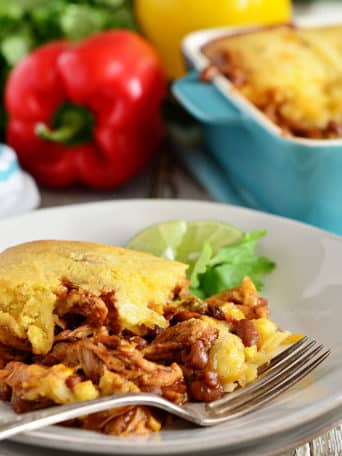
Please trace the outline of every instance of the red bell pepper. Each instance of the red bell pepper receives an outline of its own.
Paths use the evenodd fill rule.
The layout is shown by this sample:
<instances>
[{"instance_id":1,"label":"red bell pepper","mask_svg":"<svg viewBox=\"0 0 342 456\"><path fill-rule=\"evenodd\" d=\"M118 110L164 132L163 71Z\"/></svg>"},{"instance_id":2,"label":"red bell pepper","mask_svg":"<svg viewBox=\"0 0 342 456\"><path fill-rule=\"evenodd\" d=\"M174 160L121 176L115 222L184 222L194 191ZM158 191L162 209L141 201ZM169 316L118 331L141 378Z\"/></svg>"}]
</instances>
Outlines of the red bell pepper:
<instances>
[{"instance_id":1,"label":"red bell pepper","mask_svg":"<svg viewBox=\"0 0 342 456\"><path fill-rule=\"evenodd\" d=\"M5 93L5 102L9 117L7 128L7 141L16 151L22 166L44 185L55 187L62 187L78 182L100 189L112 188L123 183L141 170L156 149L163 135L163 126L160 111L161 102L165 93L166 83L162 65L154 49L140 36L130 31L119 30L102 32L75 45L65 41L52 42L34 51L15 67L8 80Z\"/></svg>"}]
</instances>

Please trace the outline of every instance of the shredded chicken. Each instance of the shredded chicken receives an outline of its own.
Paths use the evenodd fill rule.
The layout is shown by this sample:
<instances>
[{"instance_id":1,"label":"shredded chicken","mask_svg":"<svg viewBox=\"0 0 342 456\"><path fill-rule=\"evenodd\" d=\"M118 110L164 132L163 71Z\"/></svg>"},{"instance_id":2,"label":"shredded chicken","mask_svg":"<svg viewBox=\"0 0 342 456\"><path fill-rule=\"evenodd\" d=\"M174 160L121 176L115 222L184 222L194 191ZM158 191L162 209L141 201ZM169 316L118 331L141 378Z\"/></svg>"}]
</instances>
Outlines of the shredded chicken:
<instances>
[{"instance_id":1,"label":"shredded chicken","mask_svg":"<svg viewBox=\"0 0 342 456\"><path fill-rule=\"evenodd\" d=\"M264 298L260 298L254 284L249 277L245 277L240 285L234 288L222 292L211 297L206 300L211 310L216 309L216 312L219 312L221 306L227 303L232 303L236 305L248 319L268 317L269 313L267 300Z\"/></svg>"},{"instance_id":2,"label":"shredded chicken","mask_svg":"<svg viewBox=\"0 0 342 456\"><path fill-rule=\"evenodd\" d=\"M117 336L104 336L98 335L98 336L71 342L62 342L56 343L53 349L42 361L43 364L52 366L59 362L76 370L80 369L85 373L86 377L91 379L95 384L98 384L106 368L111 371L119 374L139 387L142 391L152 391L157 389L163 392L165 390L167 396L170 397L170 391L174 390L175 393L174 398L175 402L183 403L186 399L186 390L183 377L183 373L180 367L174 362L169 366L154 363L145 359L143 353L136 349L134 345Z\"/></svg>"},{"instance_id":3,"label":"shredded chicken","mask_svg":"<svg viewBox=\"0 0 342 456\"><path fill-rule=\"evenodd\" d=\"M42 408L54 403L59 404L71 403L80 400L87 400L96 398L99 394L97 388L92 384L90 380L73 382L68 382L69 378L75 375L73 369L61 364L56 364L51 367L47 367L36 364L29 365L19 362L10 362L4 369L0 371L0 384L4 385L9 388L11 401L13 407L16 412L21 413L29 410L33 408Z\"/></svg>"},{"instance_id":4,"label":"shredded chicken","mask_svg":"<svg viewBox=\"0 0 342 456\"><path fill-rule=\"evenodd\" d=\"M54 342L67 341L72 342L81 339L87 338L93 335L98 333L98 331L108 334L107 329L103 326L99 329L91 327L90 325L82 325L72 330L70 329L66 329L57 334L54 338Z\"/></svg>"},{"instance_id":5,"label":"shredded chicken","mask_svg":"<svg viewBox=\"0 0 342 456\"><path fill-rule=\"evenodd\" d=\"M154 361L167 362L175 360L181 365L191 399L199 401L209 401L220 398L224 392L223 388L214 372L206 371L209 358L209 352L218 338L219 334L218 329L210 325L205 321L201 320L199 314L199 318L192 318L180 322L173 326L166 329L148 346L144 350L145 357ZM191 312L184 311L187 313L191 315Z\"/></svg>"},{"instance_id":6,"label":"shredded chicken","mask_svg":"<svg viewBox=\"0 0 342 456\"><path fill-rule=\"evenodd\" d=\"M16 350L12 348L4 346L5 345L0 344L0 369L4 368L8 362L13 361L29 361L30 357L30 356L27 352L23 351Z\"/></svg>"},{"instance_id":7,"label":"shredded chicken","mask_svg":"<svg viewBox=\"0 0 342 456\"><path fill-rule=\"evenodd\" d=\"M100 296L96 296L81 288L64 281L65 293L60 292L59 300L56 307L56 312L59 317L74 316L76 315L84 317L87 322L90 326L97 327L102 326L108 314L108 309L104 301Z\"/></svg>"},{"instance_id":8,"label":"shredded chicken","mask_svg":"<svg viewBox=\"0 0 342 456\"><path fill-rule=\"evenodd\" d=\"M155 432L160 430L162 425L162 419L150 408L141 406L125 408L124 410L120 409L111 410L91 415L86 417L80 421L80 426L85 429L92 430L115 436L126 436L132 434L143 435L153 431Z\"/></svg>"},{"instance_id":9,"label":"shredded chicken","mask_svg":"<svg viewBox=\"0 0 342 456\"><path fill-rule=\"evenodd\" d=\"M31 344L26 340L21 339L17 337L9 332L7 327L6 326L2 327L0 325L0 339L3 345L19 351L24 351L30 353L32 349Z\"/></svg>"},{"instance_id":10,"label":"shredded chicken","mask_svg":"<svg viewBox=\"0 0 342 456\"><path fill-rule=\"evenodd\" d=\"M158 327L141 327L137 333L129 330L119 330L114 292L100 292L96 296L64 280L63 287L59 293L55 319L55 333L52 349L45 355L33 355L31 349L11 343L14 349L0 344L0 399L9 401L16 412L20 413L50 406L115 394L123 394L142 391L157 394L177 404L183 404L189 400L210 402L222 396L225 390L225 384L217 367L218 347L228 350L221 355L220 362L230 359L234 368L236 346L241 348L240 356L245 357L244 346L251 349L258 346L259 328L252 320L268 316L267 301L259 296L251 280L246 277L240 286L220 293L204 301L192 296L184 296L176 289L177 302L172 302L165 309L164 316L170 326L165 329ZM139 406L110 410L74 420L65 424L115 435L142 434L160 430L163 423L163 416L148 407ZM241 345L232 344L232 356L227 348L223 346L223 340L237 340Z\"/></svg>"},{"instance_id":11,"label":"shredded chicken","mask_svg":"<svg viewBox=\"0 0 342 456\"><path fill-rule=\"evenodd\" d=\"M180 363L185 363L191 367L202 369L205 367L208 361L208 353L218 336L218 330L202 320L193 318L179 323L172 327L166 329L148 346L144 350L144 354L146 358L155 361L169 362L175 360Z\"/></svg>"}]
</instances>

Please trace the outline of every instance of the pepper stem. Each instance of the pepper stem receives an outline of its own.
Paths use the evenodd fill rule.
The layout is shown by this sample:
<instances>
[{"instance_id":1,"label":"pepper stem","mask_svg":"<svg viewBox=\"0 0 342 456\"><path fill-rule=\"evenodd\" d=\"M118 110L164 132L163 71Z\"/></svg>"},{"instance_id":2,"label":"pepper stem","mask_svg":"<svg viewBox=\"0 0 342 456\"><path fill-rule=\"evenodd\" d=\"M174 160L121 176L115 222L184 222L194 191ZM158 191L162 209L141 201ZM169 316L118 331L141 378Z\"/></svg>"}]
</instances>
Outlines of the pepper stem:
<instances>
[{"instance_id":1,"label":"pepper stem","mask_svg":"<svg viewBox=\"0 0 342 456\"><path fill-rule=\"evenodd\" d=\"M51 130L46 124L42 123L37 123L35 130L36 134L42 139L50 141L64 144L70 141L71 138L73 138L78 129L71 127L73 126L63 127L55 130Z\"/></svg>"},{"instance_id":2,"label":"pepper stem","mask_svg":"<svg viewBox=\"0 0 342 456\"><path fill-rule=\"evenodd\" d=\"M66 145L78 145L90 141L92 137L92 132L94 124L94 116L90 111L83 107L69 103L64 103L56 112L52 121L52 128L49 128L46 124L41 122L36 124L35 131L36 135L42 139Z\"/></svg>"}]
</instances>

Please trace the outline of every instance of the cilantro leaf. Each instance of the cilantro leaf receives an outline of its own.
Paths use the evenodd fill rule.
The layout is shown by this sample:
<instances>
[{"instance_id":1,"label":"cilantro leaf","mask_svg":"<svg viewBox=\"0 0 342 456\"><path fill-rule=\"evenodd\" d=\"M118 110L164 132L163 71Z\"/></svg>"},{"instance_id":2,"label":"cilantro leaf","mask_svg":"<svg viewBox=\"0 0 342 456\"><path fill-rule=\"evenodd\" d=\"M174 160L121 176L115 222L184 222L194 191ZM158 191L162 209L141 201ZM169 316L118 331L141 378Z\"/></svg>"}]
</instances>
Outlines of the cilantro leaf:
<instances>
[{"instance_id":1,"label":"cilantro leaf","mask_svg":"<svg viewBox=\"0 0 342 456\"><path fill-rule=\"evenodd\" d=\"M191 286L194 288L198 288L200 284L199 280L199 276L207 271L207 268L210 262L210 260L213 254L213 250L210 244L211 243L205 242L207 243L204 243L202 251L193 268L190 279L191 281Z\"/></svg>"},{"instance_id":2,"label":"cilantro leaf","mask_svg":"<svg viewBox=\"0 0 342 456\"><path fill-rule=\"evenodd\" d=\"M204 298L236 286L240 284L245 276L249 276L256 286L258 290L262 289L264 276L272 271L275 267L275 263L265 257L256 255L257 243L259 239L266 235L266 231L255 231L257 232L245 233L241 241L234 244L222 247L214 257L210 244L204 244L202 252L195 265L191 277L191 290L195 295Z\"/></svg>"}]
</instances>

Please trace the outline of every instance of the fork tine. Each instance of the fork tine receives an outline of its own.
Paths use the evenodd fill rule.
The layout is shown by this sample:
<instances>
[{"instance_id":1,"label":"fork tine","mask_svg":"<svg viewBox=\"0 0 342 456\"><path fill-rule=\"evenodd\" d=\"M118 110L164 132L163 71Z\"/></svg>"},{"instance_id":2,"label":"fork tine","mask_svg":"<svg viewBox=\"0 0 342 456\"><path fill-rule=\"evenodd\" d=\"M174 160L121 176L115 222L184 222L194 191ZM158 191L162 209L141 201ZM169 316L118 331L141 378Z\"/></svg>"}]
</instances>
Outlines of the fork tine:
<instances>
[{"instance_id":1,"label":"fork tine","mask_svg":"<svg viewBox=\"0 0 342 456\"><path fill-rule=\"evenodd\" d=\"M264 376L263 380L254 384L254 388L250 388L247 392L245 389L241 389L240 394L230 400L228 395L226 402L215 408L216 413L222 413L226 411L243 405L251 400L262 395L265 390L271 390L279 384L283 378L296 371L296 369L306 364L308 360L312 359L315 356L324 348L320 345L307 352L302 352L293 360L286 365L286 369L283 368L275 370Z\"/></svg>"},{"instance_id":2,"label":"fork tine","mask_svg":"<svg viewBox=\"0 0 342 456\"><path fill-rule=\"evenodd\" d=\"M248 393L252 392L266 383L271 378L276 376L276 374L281 372L288 366L308 352L317 342L313 340L310 340L306 337L282 352L273 359L270 364L268 369L264 368L262 375L259 375L255 381L249 385L238 391L230 394L227 396L210 403L208 407L213 409L219 407L239 398L239 397Z\"/></svg>"},{"instance_id":3,"label":"fork tine","mask_svg":"<svg viewBox=\"0 0 342 456\"><path fill-rule=\"evenodd\" d=\"M231 419L235 419L248 413L249 413L263 405L269 402L284 392L297 383L309 374L331 354L330 349L321 354L318 358L316 358L310 363L306 365L301 369L282 383L280 384L278 389L274 389L271 393L265 391L263 396L255 401L253 401L245 407L239 409L232 413L228 416L225 416L217 420L221 422L226 421Z\"/></svg>"},{"instance_id":4,"label":"fork tine","mask_svg":"<svg viewBox=\"0 0 342 456\"><path fill-rule=\"evenodd\" d=\"M316 356L322 349L324 347L320 346L313 350L313 354L303 360L298 360L295 364L299 367L295 369L291 368L290 372L284 371L282 376L277 382L273 381L269 386L268 384L255 395L232 405L224 406L214 410L216 414L223 414L231 411L235 417L235 410L246 413L257 406L261 405L275 397L299 381L312 371L317 366L322 362L330 355L330 351L326 350L317 357Z\"/></svg>"}]
</instances>

